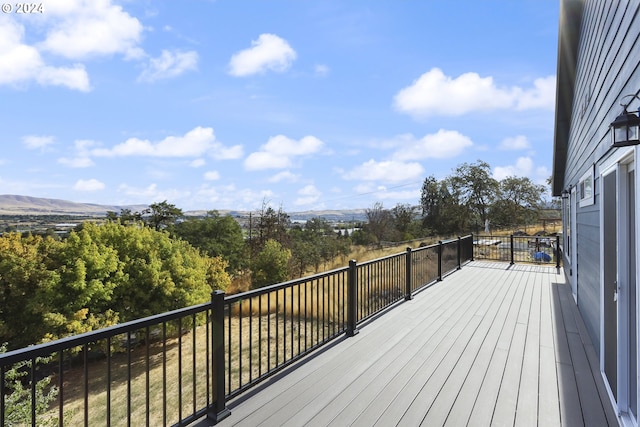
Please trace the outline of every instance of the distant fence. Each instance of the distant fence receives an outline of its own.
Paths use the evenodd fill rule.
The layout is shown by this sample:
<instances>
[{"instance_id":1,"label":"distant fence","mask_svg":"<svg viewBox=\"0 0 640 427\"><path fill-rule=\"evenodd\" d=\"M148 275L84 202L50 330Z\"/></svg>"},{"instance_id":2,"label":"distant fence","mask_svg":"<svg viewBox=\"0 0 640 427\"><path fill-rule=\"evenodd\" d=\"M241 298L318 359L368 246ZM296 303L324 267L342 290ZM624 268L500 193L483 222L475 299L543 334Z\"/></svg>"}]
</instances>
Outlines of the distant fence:
<instances>
[{"instance_id":1,"label":"distant fence","mask_svg":"<svg viewBox=\"0 0 640 427\"><path fill-rule=\"evenodd\" d=\"M560 236L530 236L514 235L504 236L482 235L474 235L474 239L473 246L475 259L484 259L491 260L508 261L512 264L520 262L539 263L547 264L554 263L558 269L561 265L560 244Z\"/></svg>"},{"instance_id":2,"label":"distant fence","mask_svg":"<svg viewBox=\"0 0 640 427\"><path fill-rule=\"evenodd\" d=\"M347 267L231 296L219 291L213 292L211 302L166 313L55 341L0 354L0 425L30 424L85 425L186 425L206 415L214 422L228 416L227 400L242 393L305 356L342 335L352 336L358 333L358 325L403 300L408 300L420 289L434 283L474 258L473 237L469 235L359 264L352 260ZM53 390L53 400L44 408L39 403Z\"/></svg>"}]
</instances>

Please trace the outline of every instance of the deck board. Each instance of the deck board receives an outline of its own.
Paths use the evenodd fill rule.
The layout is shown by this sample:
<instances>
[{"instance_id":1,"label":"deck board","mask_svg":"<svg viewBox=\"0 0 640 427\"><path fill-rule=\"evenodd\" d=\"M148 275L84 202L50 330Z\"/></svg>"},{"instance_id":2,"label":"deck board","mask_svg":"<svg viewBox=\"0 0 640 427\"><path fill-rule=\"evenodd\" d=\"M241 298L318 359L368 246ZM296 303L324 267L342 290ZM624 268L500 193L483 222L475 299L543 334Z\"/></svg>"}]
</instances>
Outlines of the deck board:
<instances>
[{"instance_id":1,"label":"deck board","mask_svg":"<svg viewBox=\"0 0 640 427\"><path fill-rule=\"evenodd\" d=\"M505 296L501 301L499 308L479 351L459 392L446 420L444 425L455 426L466 425L469 421L475 405L478 401L478 396L489 371L489 367L493 359L499 338L508 326L507 320L510 312L514 312L512 307L515 299L518 294L518 287L516 283L504 281L502 288ZM484 418L490 421L493 411L493 404L487 410L487 414ZM484 403L480 401L478 408L482 407ZM499 387L499 383L497 383L495 396Z\"/></svg>"},{"instance_id":2,"label":"deck board","mask_svg":"<svg viewBox=\"0 0 640 427\"><path fill-rule=\"evenodd\" d=\"M535 276L532 285L532 295L531 304L529 308L529 317L527 323L527 329L521 371L521 377L518 392L515 426L524 426L537 425L538 405L539 391L540 329L541 292L543 287L540 276Z\"/></svg>"},{"instance_id":3,"label":"deck board","mask_svg":"<svg viewBox=\"0 0 640 427\"><path fill-rule=\"evenodd\" d=\"M558 332L555 326L552 313L553 309L553 305L551 297L552 287L549 276L542 276L543 282L541 300L540 323L540 366L538 420L540 425L559 425L561 420L558 393L557 370L555 356L555 344L554 335Z\"/></svg>"},{"instance_id":4,"label":"deck board","mask_svg":"<svg viewBox=\"0 0 640 427\"><path fill-rule=\"evenodd\" d=\"M492 296L492 301L488 307L484 304L480 305L474 315L481 320L468 343L460 355L446 381L440 389L432 405L423 416L422 425L428 426L437 425L444 425L452 411L456 401L463 402L462 406L471 406L465 400L469 398L475 399L475 394L459 396L468 379L474 365L480 356L485 343L491 341L490 332L496 328L492 328L507 294L508 283L501 283L500 286L491 286L496 289ZM489 358L484 353L486 364ZM417 406L415 410L421 410Z\"/></svg>"},{"instance_id":5,"label":"deck board","mask_svg":"<svg viewBox=\"0 0 640 427\"><path fill-rule=\"evenodd\" d=\"M511 304L504 324L501 331L483 382L473 407L470 419L479 424L477 425L490 425L494 412L496 403L505 369L510 347L517 322L517 318L526 289L526 275L520 275L514 276L512 273L505 281L510 282L511 286L515 288L515 294Z\"/></svg>"},{"instance_id":6,"label":"deck board","mask_svg":"<svg viewBox=\"0 0 640 427\"><path fill-rule=\"evenodd\" d=\"M509 265L505 263L472 262L448 277L362 326L358 335L344 339L321 353L293 365L280 374L266 381L255 390L228 402L232 414L217 425L224 426L288 425L293 426L450 425L509 425L569 426L576 425L617 425L617 420L608 400L598 369L596 356L563 275L554 268L536 265Z\"/></svg>"},{"instance_id":7,"label":"deck board","mask_svg":"<svg viewBox=\"0 0 640 427\"><path fill-rule=\"evenodd\" d=\"M463 345L471 335L478 320L471 309L478 300L477 292L467 292L466 304L456 310L459 314L448 318L447 327L443 329L443 337L430 353L428 358L424 359L412 376L404 382L404 386L396 395L392 402L373 425L387 426L397 424L402 418L404 423L411 423L412 412L406 413L418 398L417 405L431 405L430 396L420 395L425 386L431 382L429 389L433 388L433 383L438 384L439 376L444 375L446 368L446 359L452 349L457 345ZM479 300L483 301L487 299L487 295ZM471 289L478 291L477 286ZM445 366L440 366L444 360ZM435 373L436 377L432 378Z\"/></svg>"}]
</instances>

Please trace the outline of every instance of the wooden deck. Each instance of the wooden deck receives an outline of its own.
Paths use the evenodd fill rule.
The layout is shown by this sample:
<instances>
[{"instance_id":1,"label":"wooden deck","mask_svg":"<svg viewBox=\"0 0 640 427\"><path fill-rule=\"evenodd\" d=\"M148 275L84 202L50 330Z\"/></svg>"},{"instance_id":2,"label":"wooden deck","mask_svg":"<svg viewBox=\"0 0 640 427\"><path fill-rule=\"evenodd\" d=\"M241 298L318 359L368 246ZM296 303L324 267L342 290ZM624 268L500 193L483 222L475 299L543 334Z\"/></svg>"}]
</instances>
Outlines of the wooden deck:
<instances>
[{"instance_id":1,"label":"wooden deck","mask_svg":"<svg viewBox=\"0 0 640 427\"><path fill-rule=\"evenodd\" d=\"M598 370L597 358L562 273L552 267L533 265L511 265L504 263L472 262L453 274L360 328L360 333L353 338L345 338L269 380L256 389L229 402L230 416L218 426L322 426L329 425L386 426L399 425L450 426L528 425L551 426L597 426L618 425Z\"/></svg>"}]
</instances>

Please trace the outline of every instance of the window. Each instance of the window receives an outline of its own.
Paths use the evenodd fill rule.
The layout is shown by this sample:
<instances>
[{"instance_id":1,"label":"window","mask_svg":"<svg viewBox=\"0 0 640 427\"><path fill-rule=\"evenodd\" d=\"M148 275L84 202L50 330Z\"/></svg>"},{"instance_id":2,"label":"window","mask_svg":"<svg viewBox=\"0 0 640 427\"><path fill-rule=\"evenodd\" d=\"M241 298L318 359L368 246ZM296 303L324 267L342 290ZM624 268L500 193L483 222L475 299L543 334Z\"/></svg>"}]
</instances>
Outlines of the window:
<instances>
[{"instance_id":1,"label":"window","mask_svg":"<svg viewBox=\"0 0 640 427\"><path fill-rule=\"evenodd\" d=\"M582 207L594 204L594 183L593 168L590 168L590 170L582 176L579 182L578 187L578 195L579 203L580 207Z\"/></svg>"}]
</instances>

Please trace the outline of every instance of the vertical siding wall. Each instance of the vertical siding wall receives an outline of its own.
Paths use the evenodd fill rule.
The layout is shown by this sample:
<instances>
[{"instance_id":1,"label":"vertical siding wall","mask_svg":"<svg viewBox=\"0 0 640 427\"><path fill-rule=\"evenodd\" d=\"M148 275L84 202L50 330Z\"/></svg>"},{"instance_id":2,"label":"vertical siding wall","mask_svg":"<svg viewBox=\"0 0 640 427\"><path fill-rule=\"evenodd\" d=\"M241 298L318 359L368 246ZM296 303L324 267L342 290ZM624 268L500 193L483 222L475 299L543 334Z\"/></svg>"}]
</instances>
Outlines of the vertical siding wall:
<instances>
[{"instance_id":1,"label":"vertical siding wall","mask_svg":"<svg viewBox=\"0 0 640 427\"><path fill-rule=\"evenodd\" d=\"M578 305L597 351L599 350L600 330L600 193L599 166L616 152L609 148L610 140L609 125L622 111L620 101L623 96L638 93L640 89L640 0L585 0L584 5L576 69L576 77L564 183L566 188L577 185L580 179L590 168L595 170L594 179L595 204L577 208L577 265L573 267L573 273L577 274L578 288ZM634 100L629 109L637 109L640 103Z\"/></svg>"}]
</instances>

